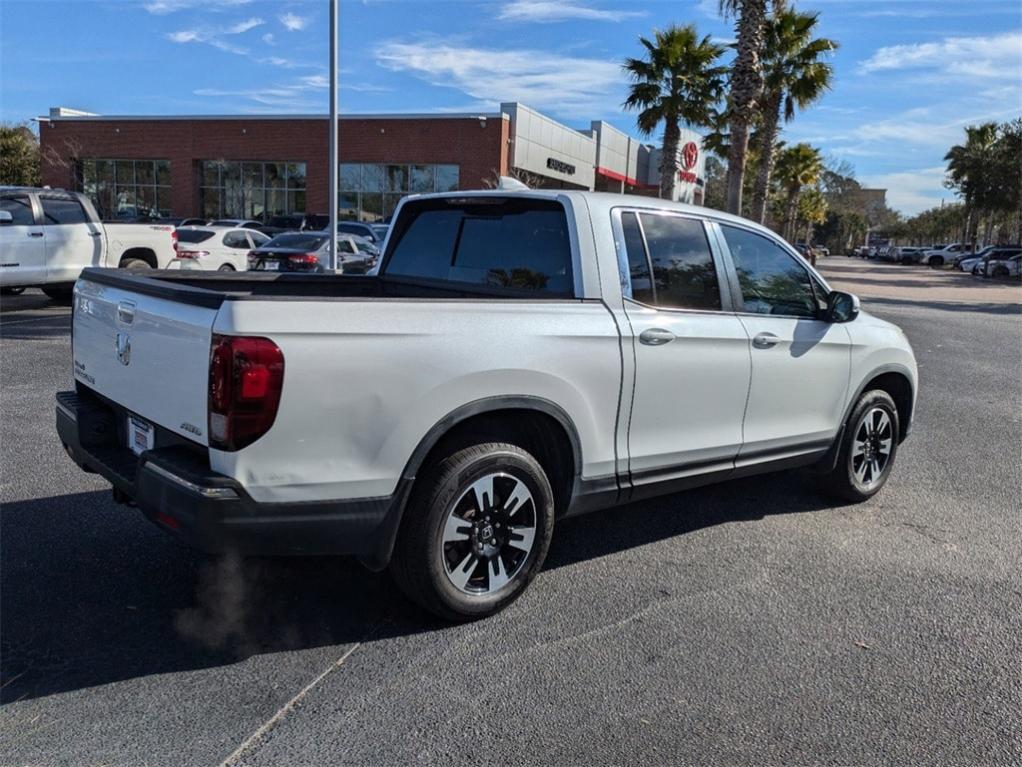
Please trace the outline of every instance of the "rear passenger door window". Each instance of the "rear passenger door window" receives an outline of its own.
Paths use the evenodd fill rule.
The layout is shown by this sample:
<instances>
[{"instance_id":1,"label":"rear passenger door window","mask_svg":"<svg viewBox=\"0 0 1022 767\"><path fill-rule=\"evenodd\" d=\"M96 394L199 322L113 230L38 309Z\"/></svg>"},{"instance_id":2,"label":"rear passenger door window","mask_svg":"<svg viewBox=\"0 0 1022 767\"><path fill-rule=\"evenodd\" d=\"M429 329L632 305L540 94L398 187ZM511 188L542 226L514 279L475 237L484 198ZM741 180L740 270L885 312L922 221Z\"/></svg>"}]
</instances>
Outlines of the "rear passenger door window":
<instances>
[{"instance_id":1,"label":"rear passenger door window","mask_svg":"<svg viewBox=\"0 0 1022 767\"><path fill-rule=\"evenodd\" d=\"M40 196L40 201L42 206L45 225L62 225L87 223L88 219L80 203L72 198Z\"/></svg>"},{"instance_id":2,"label":"rear passenger door window","mask_svg":"<svg viewBox=\"0 0 1022 767\"><path fill-rule=\"evenodd\" d=\"M750 313L793 317L816 318L820 312L809 271L778 244L763 236L741 228L722 224L721 228L737 274L745 312Z\"/></svg>"},{"instance_id":3,"label":"rear passenger door window","mask_svg":"<svg viewBox=\"0 0 1022 767\"><path fill-rule=\"evenodd\" d=\"M10 225L21 226L31 226L35 225L35 219L31 201L28 195L16 194L0 198L0 210L9 212L12 216L13 220Z\"/></svg>"},{"instance_id":4,"label":"rear passenger door window","mask_svg":"<svg viewBox=\"0 0 1022 767\"><path fill-rule=\"evenodd\" d=\"M626 285L625 295L639 302L665 309L718 310L722 308L719 280L703 222L698 219L676 215L641 212L623 212L621 218L622 230L627 257L628 280L623 280Z\"/></svg>"}]
</instances>

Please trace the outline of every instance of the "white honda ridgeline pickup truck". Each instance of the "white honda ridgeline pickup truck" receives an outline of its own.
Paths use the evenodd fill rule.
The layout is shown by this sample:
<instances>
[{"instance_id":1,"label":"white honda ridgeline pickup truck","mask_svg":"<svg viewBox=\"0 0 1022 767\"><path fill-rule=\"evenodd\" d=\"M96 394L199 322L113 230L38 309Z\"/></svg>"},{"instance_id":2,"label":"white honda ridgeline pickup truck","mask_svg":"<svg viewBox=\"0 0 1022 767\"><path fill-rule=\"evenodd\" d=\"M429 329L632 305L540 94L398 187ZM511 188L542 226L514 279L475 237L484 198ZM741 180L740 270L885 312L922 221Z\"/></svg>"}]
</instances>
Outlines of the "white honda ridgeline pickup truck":
<instances>
[{"instance_id":1,"label":"white honda ridgeline pickup truck","mask_svg":"<svg viewBox=\"0 0 1022 767\"><path fill-rule=\"evenodd\" d=\"M54 189L0 186L0 290L6 293L19 292L26 287L40 287L47 296L58 302L70 302L72 295L72 287L84 268L94 266L134 269L165 268L176 256L176 232L173 226L158 224L103 223L88 197L80 193Z\"/></svg>"},{"instance_id":2,"label":"white honda ridgeline pickup truck","mask_svg":"<svg viewBox=\"0 0 1022 767\"><path fill-rule=\"evenodd\" d=\"M397 582L410 598L443 617L460 620L495 613L520 594L542 566L557 518L749 474L811 465L836 495L851 501L867 499L883 487L911 425L918 379L913 353L901 329L861 311L855 296L832 290L786 243L761 226L711 210L638 197L570 191L490 191L407 197L397 211L377 275L361 276L164 272L145 275L89 268L74 287L73 372L76 389L56 395L57 432L74 462L112 482L115 499L136 504L152 522L204 551L260 554L353 554L373 570L390 565Z\"/></svg>"}]
</instances>

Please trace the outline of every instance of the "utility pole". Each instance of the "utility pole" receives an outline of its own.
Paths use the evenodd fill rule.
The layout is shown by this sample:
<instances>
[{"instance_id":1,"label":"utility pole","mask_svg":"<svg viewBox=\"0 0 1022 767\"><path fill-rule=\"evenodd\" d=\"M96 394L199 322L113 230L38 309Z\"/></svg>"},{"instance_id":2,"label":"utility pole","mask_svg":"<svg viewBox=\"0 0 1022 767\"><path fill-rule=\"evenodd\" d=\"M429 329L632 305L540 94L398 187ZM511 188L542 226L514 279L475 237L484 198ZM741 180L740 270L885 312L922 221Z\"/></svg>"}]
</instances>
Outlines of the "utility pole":
<instances>
[{"instance_id":1,"label":"utility pole","mask_svg":"<svg viewBox=\"0 0 1022 767\"><path fill-rule=\"evenodd\" d=\"M337 268L338 178L339 167L338 156L338 112L337 108L338 72L338 0L329 0L329 32L330 36L329 53L330 62L329 87L330 108L329 113L329 167L328 171L329 185L329 206L330 222L329 227L330 235L328 240L329 268L332 273Z\"/></svg>"}]
</instances>

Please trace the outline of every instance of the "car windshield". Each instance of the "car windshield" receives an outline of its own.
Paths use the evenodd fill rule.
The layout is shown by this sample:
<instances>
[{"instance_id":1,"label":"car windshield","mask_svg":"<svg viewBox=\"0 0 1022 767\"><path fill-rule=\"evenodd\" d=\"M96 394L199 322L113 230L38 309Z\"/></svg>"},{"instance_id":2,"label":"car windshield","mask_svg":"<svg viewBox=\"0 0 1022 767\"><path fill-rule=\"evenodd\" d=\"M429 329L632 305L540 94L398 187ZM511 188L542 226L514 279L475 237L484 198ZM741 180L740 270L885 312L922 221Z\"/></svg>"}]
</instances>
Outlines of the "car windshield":
<instances>
[{"instance_id":1,"label":"car windshield","mask_svg":"<svg viewBox=\"0 0 1022 767\"><path fill-rule=\"evenodd\" d=\"M299 217L291 216L275 216L270 219L268 226L274 228L298 228L301 224L301 220Z\"/></svg>"},{"instance_id":2,"label":"car windshield","mask_svg":"<svg viewBox=\"0 0 1022 767\"><path fill-rule=\"evenodd\" d=\"M356 249L361 253L372 254L378 254L379 252L375 245L365 240L355 240Z\"/></svg>"},{"instance_id":3,"label":"car windshield","mask_svg":"<svg viewBox=\"0 0 1022 767\"><path fill-rule=\"evenodd\" d=\"M278 235L261 247L266 248L276 248L299 249L307 251L311 251L318 250L327 240L326 236L318 234L289 233Z\"/></svg>"},{"instance_id":4,"label":"car windshield","mask_svg":"<svg viewBox=\"0 0 1022 767\"><path fill-rule=\"evenodd\" d=\"M177 234L177 239L179 243L189 243L193 244L203 242L213 237L214 233L203 230L178 229Z\"/></svg>"},{"instance_id":5,"label":"car windshield","mask_svg":"<svg viewBox=\"0 0 1022 767\"><path fill-rule=\"evenodd\" d=\"M383 239L386 237L389 227L384 225L370 225L373 231L379 239Z\"/></svg>"},{"instance_id":6,"label":"car windshield","mask_svg":"<svg viewBox=\"0 0 1022 767\"><path fill-rule=\"evenodd\" d=\"M241 222L234 220L218 220L213 222L210 226L221 227L234 227L239 226Z\"/></svg>"}]
</instances>

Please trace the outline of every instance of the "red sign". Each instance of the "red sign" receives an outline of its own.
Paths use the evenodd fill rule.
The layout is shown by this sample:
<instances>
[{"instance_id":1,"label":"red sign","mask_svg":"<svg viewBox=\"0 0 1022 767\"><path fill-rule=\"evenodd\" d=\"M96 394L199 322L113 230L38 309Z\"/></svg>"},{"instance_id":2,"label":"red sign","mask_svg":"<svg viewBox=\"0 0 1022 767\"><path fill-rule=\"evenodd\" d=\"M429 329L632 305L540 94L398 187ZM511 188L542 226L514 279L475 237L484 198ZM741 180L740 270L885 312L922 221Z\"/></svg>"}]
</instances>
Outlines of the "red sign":
<instances>
[{"instance_id":1,"label":"red sign","mask_svg":"<svg viewBox=\"0 0 1022 767\"><path fill-rule=\"evenodd\" d=\"M697 163L699 151L696 143L690 141L685 144L682 150L682 159L683 169L686 171L690 171Z\"/></svg>"}]
</instances>

